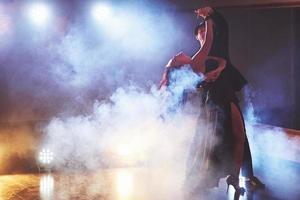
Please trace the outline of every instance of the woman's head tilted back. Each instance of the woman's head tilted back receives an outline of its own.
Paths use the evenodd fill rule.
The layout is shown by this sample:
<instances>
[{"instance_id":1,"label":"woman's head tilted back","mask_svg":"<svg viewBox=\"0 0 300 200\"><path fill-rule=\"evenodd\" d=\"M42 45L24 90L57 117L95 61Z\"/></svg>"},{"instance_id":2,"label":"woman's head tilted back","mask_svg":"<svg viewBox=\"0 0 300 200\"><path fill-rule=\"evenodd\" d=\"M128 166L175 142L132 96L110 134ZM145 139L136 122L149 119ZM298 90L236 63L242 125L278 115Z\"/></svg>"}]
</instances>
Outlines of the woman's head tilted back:
<instances>
[{"instance_id":1,"label":"woman's head tilted back","mask_svg":"<svg viewBox=\"0 0 300 200\"><path fill-rule=\"evenodd\" d=\"M228 61L229 61L229 35L228 24L224 17L216 10L214 8L214 13L208 18L211 18L213 22L213 42L209 55L214 56L216 56L224 58ZM203 45L206 29L205 22L203 19L200 24L195 27L194 33L196 38L200 43L202 45Z\"/></svg>"},{"instance_id":2,"label":"woman's head tilted back","mask_svg":"<svg viewBox=\"0 0 300 200\"><path fill-rule=\"evenodd\" d=\"M205 21L203 21L198 25L196 26L194 30L194 34L197 40L200 42L201 46L202 46L205 40L205 34L206 30Z\"/></svg>"}]
</instances>

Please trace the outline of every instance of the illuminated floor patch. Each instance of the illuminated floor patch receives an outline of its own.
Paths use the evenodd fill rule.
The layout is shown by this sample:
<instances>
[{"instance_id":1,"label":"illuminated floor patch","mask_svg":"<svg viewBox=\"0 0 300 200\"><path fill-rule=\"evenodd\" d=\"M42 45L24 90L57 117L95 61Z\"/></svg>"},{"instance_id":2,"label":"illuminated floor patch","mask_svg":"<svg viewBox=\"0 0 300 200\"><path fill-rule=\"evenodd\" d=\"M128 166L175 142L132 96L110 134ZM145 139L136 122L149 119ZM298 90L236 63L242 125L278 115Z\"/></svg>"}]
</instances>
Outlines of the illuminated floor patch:
<instances>
[{"instance_id":1,"label":"illuminated floor patch","mask_svg":"<svg viewBox=\"0 0 300 200\"><path fill-rule=\"evenodd\" d=\"M183 196L181 183L184 173L180 172L177 173L171 169L152 169L144 167L145 168L120 168L100 170L96 172L82 173L77 172L60 174L38 174L16 175L10 175L0 176L0 200L31 200L38 199L45 200L62 199L67 200L71 199L94 200L168 200L186 200ZM297 183L299 180L300 168L298 164L287 163L280 165L284 170L277 176L272 178L271 174L264 165L259 174L268 187L265 190L252 193L248 191L245 195L238 198L241 200L253 200L268 199L272 200L289 199L299 199L300 193ZM231 186L227 195L226 193L226 184L224 179L222 179L218 188L213 189L206 193L204 199L234 199L234 190ZM285 177L292 172L295 173L293 177ZM196 199L200 199L199 195ZM284 171L287 173L285 176Z\"/></svg>"}]
</instances>

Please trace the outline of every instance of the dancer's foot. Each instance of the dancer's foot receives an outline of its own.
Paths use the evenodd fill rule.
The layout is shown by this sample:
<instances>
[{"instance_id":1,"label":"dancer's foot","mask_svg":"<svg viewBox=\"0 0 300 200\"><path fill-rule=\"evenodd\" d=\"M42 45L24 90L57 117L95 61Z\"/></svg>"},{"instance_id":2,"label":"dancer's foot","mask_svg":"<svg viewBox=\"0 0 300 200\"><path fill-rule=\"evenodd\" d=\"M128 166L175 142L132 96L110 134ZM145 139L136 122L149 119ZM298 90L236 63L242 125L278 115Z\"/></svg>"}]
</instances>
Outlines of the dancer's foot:
<instances>
[{"instance_id":1,"label":"dancer's foot","mask_svg":"<svg viewBox=\"0 0 300 200\"><path fill-rule=\"evenodd\" d=\"M227 186L227 193L230 185L232 185L233 186L235 190L235 194L239 196L240 195L242 195L243 196L245 192L245 189L244 188L239 186L239 178L236 176L231 175L229 176L228 176L226 180Z\"/></svg>"},{"instance_id":2,"label":"dancer's foot","mask_svg":"<svg viewBox=\"0 0 300 200\"><path fill-rule=\"evenodd\" d=\"M246 178L245 184L247 189L248 187L250 190L254 190L263 189L265 188L265 184L260 181L257 177L253 176L251 177L247 179Z\"/></svg>"}]
</instances>

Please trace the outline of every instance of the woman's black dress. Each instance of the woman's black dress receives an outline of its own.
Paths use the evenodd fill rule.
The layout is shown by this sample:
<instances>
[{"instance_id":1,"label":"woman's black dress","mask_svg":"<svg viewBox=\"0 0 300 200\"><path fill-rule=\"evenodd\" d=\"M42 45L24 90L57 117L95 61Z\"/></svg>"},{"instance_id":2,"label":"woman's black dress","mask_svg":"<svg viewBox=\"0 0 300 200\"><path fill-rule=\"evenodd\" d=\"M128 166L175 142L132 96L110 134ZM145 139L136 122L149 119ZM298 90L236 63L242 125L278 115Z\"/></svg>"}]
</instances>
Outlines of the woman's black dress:
<instances>
[{"instance_id":1,"label":"woman's black dress","mask_svg":"<svg viewBox=\"0 0 300 200\"><path fill-rule=\"evenodd\" d=\"M187 165L186 183L190 191L191 190L201 188L210 188L218 185L219 179L233 173L235 164L233 155L234 143L234 137L232 129L231 106L232 103L236 105L239 110L238 101L235 92L240 90L247 84L246 80L235 67L231 64L228 53L228 26L223 17L222 17L217 13L213 16L214 28L214 39L209 56L212 56L224 58L227 62L226 66L216 81L211 83L204 83L202 86L203 90L202 99L202 107L198 122L197 129L192 143ZM216 64L212 61L206 61L206 71L210 71L216 67Z\"/></svg>"}]
</instances>

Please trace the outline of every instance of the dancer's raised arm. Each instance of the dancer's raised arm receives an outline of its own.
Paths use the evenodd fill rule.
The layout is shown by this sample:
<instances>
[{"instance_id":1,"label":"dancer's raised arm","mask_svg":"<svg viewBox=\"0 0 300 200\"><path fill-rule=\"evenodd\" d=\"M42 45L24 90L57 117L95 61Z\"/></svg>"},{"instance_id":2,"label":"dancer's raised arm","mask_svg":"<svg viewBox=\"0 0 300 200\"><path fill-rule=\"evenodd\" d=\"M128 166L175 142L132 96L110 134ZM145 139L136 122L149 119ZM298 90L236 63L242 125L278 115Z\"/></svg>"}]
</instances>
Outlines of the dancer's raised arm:
<instances>
[{"instance_id":1,"label":"dancer's raised arm","mask_svg":"<svg viewBox=\"0 0 300 200\"><path fill-rule=\"evenodd\" d=\"M209 16L213 14L213 10L211 8L207 7L208 8L201 8L195 11L198 17L200 16L200 17L204 18L205 22L197 27L195 31L195 35L197 40L199 41L201 46L200 48L192 58L191 63L192 68L195 72L200 73L198 72L204 73L205 69L205 61L208 55L212 45L213 39L213 23Z\"/></svg>"}]
</instances>

